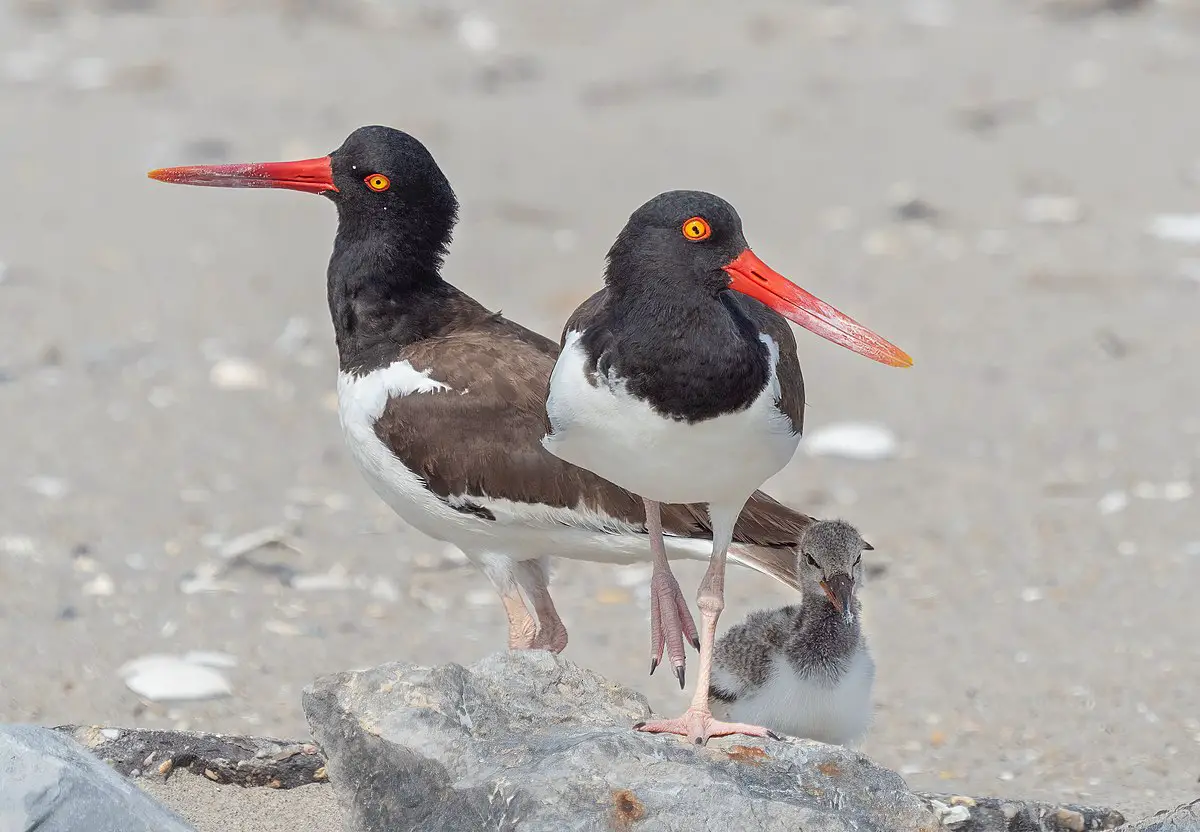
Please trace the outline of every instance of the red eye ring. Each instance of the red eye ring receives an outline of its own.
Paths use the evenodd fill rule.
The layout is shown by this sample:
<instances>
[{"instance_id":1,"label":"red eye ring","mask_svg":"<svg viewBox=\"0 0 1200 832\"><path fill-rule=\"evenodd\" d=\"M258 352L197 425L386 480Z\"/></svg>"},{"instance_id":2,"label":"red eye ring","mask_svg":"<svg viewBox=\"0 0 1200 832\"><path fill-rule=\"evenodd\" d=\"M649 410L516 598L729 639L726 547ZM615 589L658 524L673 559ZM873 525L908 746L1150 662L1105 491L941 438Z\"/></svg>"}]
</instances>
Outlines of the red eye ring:
<instances>
[{"instance_id":1,"label":"red eye ring","mask_svg":"<svg viewBox=\"0 0 1200 832\"><path fill-rule=\"evenodd\" d=\"M682 226L681 231L684 237L690 241L697 242L708 239L712 233L711 227L707 221L701 217L695 216L685 221Z\"/></svg>"},{"instance_id":2,"label":"red eye ring","mask_svg":"<svg viewBox=\"0 0 1200 832\"><path fill-rule=\"evenodd\" d=\"M390 186L390 181L386 175L376 173L368 175L364 178L364 182L370 190L377 192L387 191Z\"/></svg>"}]
</instances>

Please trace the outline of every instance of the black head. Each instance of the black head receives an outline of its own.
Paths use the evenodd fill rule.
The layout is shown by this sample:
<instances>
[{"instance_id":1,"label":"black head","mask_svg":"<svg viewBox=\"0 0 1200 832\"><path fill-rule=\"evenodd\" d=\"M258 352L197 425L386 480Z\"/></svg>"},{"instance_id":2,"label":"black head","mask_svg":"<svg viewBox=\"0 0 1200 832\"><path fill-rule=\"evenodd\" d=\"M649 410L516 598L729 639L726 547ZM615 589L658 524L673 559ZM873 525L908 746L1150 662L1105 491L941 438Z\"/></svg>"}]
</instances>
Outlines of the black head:
<instances>
[{"instance_id":1,"label":"black head","mask_svg":"<svg viewBox=\"0 0 1200 832\"><path fill-rule=\"evenodd\" d=\"M800 541L797 565L802 587L807 592L823 592L836 609L849 617L853 614L854 594L862 579L862 552L871 548L852 525L840 520L816 522L807 527Z\"/></svg>"},{"instance_id":2,"label":"black head","mask_svg":"<svg viewBox=\"0 0 1200 832\"><path fill-rule=\"evenodd\" d=\"M743 234L741 219L729 202L703 191L668 191L653 198L632 214L608 253L606 284L615 294L640 300L646 296L717 297L727 289L753 297L793 322L826 339L872 359L893 366L911 366L913 360L901 350L771 269L750 250Z\"/></svg>"},{"instance_id":3,"label":"black head","mask_svg":"<svg viewBox=\"0 0 1200 832\"><path fill-rule=\"evenodd\" d=\"M357 128L329 158L336 190L323 192L337 204L340 224L339 235L386 237L394 245L404 246L406 254L432 269L439 267L444 257L457 216L458 204L449 182L426 147L419 140L404 132L381 125Z\"/></svg>"},{"instance_id":4,"label":"black head","mask_svg":"<svg viewBox=\"0 0 1200 832\"><path fill-rule=\"evenodd\" d=\"M337 205L339 216L339 241L372 241L377 247L415 262L420 266L436 271L444 256L457 215L457 201L445 175L422 143L407 133L383 126L359 127L329 156L295 161L167 168L151 171L150 178L175 183L222 187L290 189L327 196Z\"/></svg>"},{"instance_id":5,"label":"black head","mask_svg":"<svg viewBox=\"0 0 1200 832\"><path fill-rule=\"evenodd\" d=\"M667 284L672 291L700 290L713 296L730 287L730 275L723 271L748 248L742 229L741 218L731 204L708 192L676 190L662 193L645 203L632 214L608 253L607 283L617 289L637 289L650 282L656 285Z\"/></svg>"}]
</instances>

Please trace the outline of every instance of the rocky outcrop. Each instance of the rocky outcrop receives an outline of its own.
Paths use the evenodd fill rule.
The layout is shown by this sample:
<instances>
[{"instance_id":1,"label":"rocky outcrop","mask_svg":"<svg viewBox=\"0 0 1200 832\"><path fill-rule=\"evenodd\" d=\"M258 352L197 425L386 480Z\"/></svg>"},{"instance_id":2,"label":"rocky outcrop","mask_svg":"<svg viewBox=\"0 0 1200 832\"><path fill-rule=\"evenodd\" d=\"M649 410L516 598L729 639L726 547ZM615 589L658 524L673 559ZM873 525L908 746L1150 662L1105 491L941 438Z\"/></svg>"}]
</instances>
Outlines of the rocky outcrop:
<instances>
[{"instance_id":1,"label":"rocky outcrop","mask_svg":"<svg viewBox=\"0 0 1200 832\"><path fill-rule=\"evenodd\" d=\"M67 737L48 729L24 725L0 725L0 829L16 832L80 832L196 832L184 820L161 805Z\"/></svg>"},{"instance_id":2,"label":"rocky outcrop","mask_svg":"<svg viewBox=\"0 0 1200 832\"><path fill-rule=\"evenodd\" d=\"M1140 821L1120 826L1116 832L1200 832L1200 798L1189 803L1181 805L1171 810L1159 812L1152 816Z\"/></svg>"},{"instance_id":3,"label":"rocky outcrop","mask_svg":"<svg viewBox=\"0 0 1200 832\"><path fill-rule=\"evenodd\" d=\"M217 784L285 790L313 784L331 813L333 787L350 832L404 829L465 831L628 830L635 832L718 829L890 832L1088 832L1093 829L1138 832L1200 832L1200 801L1128 825L1116 810L1073 805L914 792L895 774L854 751L802 740L760 741L742 737L719 739L700 749L673 737L642 735L629 728L651 714L644 697L549 653L498 654L467 668L456 665L429 668L398 664L322 678L305 691L304 708L317 743L203 733L72 726L51 729L0 725L0 829L195 832L188 824L120 777L162 779L194 775ZM207 815L189 803L178 807L199 824ZM229 800L228 790L212 793L214 801Z\"/></svg>"},{"instance_id":4,"label":"rocky outcrop","mask_svg":"<svg viewBox=\"0 0 1200 832\"><path fill-rule=\"evenodd\" d=\"M644 697L560 658L540 651L494 655L468 668L453 665L431 668L397 664L322 678L304 692L304 708L314 736L328 757L328 772L351 830L369 832L408 828L451 830L692 830L720 828L816 832L922 830L1059 830L1112 829L1124 821L1116 811L915 794L899 776L854 751L803 740L761 742L741 737L716 740L701 749L674 738L631 732L630 725L651 715Z\"/></svg>"}]
</instances>

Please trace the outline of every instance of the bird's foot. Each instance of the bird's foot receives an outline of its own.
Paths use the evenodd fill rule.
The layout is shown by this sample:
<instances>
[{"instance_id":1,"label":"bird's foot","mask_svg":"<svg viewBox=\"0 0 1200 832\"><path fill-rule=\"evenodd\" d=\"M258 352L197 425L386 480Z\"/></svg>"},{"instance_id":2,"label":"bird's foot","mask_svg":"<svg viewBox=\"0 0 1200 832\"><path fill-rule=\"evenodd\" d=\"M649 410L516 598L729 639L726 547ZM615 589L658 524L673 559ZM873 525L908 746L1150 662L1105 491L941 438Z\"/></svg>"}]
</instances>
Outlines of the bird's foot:
<instances>
[{"instance_id":1,"label":"bird's foot","mask_svg":"<svg viewBox=\"0 0 1200 832\"><path fill-rule=\"evenodd\" d=\"M653 720L636 724L633 729L643 732L654 733L669 733L687 737L689 742L698 745L705 745L710 738L737 734L779 740L780 736L763 727L742 723L730 723L716 720L709 711L691 707L680 718Z\"/></svg>"},{"instance_id":2,"label":"bird's foot","mask_svg":"<svg viewBox=\"0 0 1200 832\"><path fill-rule=\"evenodd\" d=\"M508 620L508 649L518 650L533 649L538 632L536 620L528 613L518 595L516 600L504 599Z\"/></svg>"},{"instance_id":3,"label":"bird's foot","mask_svg":"<svg viewBox=\"0 0 1200 832\"><path fill-rule=\"evenodd\" d=\"M661 660L665 649L681 688L685 688L685 658L684 637L698 650L700 645L697 628L677 580L668 568L654 570L651 581L651 660L650 673L653 674Z\"/></svg>"},{"instance_id":4,"label":"bird's foot","mask_svg":"<svg viewBox=\"0 0 1200 832\"><path fill-rule=\"evenodd\" d=\"M556 653L561 653L568 644L568 632L560 620L556 625L544 626L539 629L531 644L531 649L539 649L546 650Z\"/></svg>"}]
</instances>

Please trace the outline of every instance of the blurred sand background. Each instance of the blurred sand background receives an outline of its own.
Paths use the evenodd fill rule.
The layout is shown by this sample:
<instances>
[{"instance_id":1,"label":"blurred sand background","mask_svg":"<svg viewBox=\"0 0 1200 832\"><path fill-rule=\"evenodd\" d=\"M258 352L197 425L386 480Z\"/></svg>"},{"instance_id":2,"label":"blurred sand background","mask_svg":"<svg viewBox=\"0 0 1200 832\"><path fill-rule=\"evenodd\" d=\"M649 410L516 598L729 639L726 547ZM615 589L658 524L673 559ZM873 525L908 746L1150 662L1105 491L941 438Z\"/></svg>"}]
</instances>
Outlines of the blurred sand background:
<instances>
[{"instance_id":1,"label":"blurred sand background","mask_svg":"<svg viewBox=\"0 0 1200 832\"><path fill-rule=\"evenodd\" d=\"M799 455L768 489L797 508L854 521L877 547L864 600L878 669L876 726L863 749L917 788L1113 804L1132 817L1196 796L1200 771L1200 495L1194 494L1200 453L1200 231L1187 218L1200 212L1200 6L1190 3L880 0L857 2L557 2L417 3L316 0L7 0L0 14L0 720L187 728L304 737L300 690L314 675L389 661L468 662L503 646L503 617L488 582L443 547L405 528L362 483L343 447L332 397L337 367L323 289L335 211L306 194L173 188L146 180L145 170L163 165L322 156L359 124L392 124L426 141L464 203L446 277L490 306L555 337L566 314L599 283L603 254L631 210L661 189L701 187L739 206L752 246L770 264L912 353L914 370L892 371L801 333L811 431L849 420L880 423L897 441L894 457L870 462ZM558 563L553 590L572 637L566 656L645 692L661 712L687 703L668 673L646 678L648 569ZM138 656L191 650L228 653L232 697L178 706L146 702L125 687L117 669ZM792 598L768 578L731 571L724 624ZM294 547L254 551L214 578L220 548L239 535L283 524ZM694 589L703 565L682 564L676 574Z\"/></svg>"}]
</instances>

